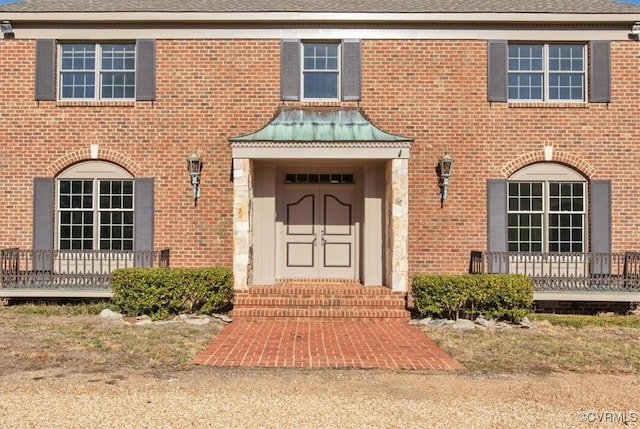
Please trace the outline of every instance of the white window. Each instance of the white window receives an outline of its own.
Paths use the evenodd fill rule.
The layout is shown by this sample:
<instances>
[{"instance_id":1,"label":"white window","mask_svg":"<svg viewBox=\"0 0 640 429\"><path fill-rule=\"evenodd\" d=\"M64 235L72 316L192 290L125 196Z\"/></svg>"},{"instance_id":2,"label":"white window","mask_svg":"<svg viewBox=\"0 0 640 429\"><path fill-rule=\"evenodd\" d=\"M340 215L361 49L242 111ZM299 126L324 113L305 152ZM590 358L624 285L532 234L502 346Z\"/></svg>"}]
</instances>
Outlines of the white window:
<instances>
[{"instance_id":1,"label":"white window","mask_svg":"<svg viewBox=\"0 0 640 429\"><path fill-rule=\"evenodd\" d=\"M586 81L585 44L517 44L509 43L508 48L508 100L529 101L586 101Z\"/></svg>"},{"instance_id":2,"label":"white window","mask_svg":"<svg viewBox=\"0 0 640 429\"><path fill-rule=\"evenodd\" d=\"M303 98L309 100L338 100L340 96L340 43L332 43L304 42L302 45L303 52L302 89Z\"/></svg>"},{"instance_id":3,"label":"white window","mask_svg":"<svg viewBox=\"0 0 640 429\"><path fill-rule=\"evenodd\" d=\"M135 96L135 44L90 44L60 44L59 83L59 99L64 100L133 100Z\"/></svg>"},{"instance_id":4,"label":"white window","mask_svg":"<svg viewBox=\"0 0 640 429\"><path fill-rule=\"evenodd\" d=\"M134 230L134 182L130 175L119 167L107 163L95 161L83 163L69 169L58 178L56 198L57 214L57 237L58 249L98 250L133 250Z\"/></svg>"},{"instance_id":5,"label":"white window","mask_svg":"<svg viewBox=\"0 0 640 429\"><path fill-rule=\"evenodd\" d=\"M546 166L542 164L517 173L509 180L507 193L508 227L508 250L518 252L584 252L586 233L586 208L587 204L586 183L581 177L567 168L557 165ZM546 168L546 174L535 174Z\"/></svg>"}]
</instances>

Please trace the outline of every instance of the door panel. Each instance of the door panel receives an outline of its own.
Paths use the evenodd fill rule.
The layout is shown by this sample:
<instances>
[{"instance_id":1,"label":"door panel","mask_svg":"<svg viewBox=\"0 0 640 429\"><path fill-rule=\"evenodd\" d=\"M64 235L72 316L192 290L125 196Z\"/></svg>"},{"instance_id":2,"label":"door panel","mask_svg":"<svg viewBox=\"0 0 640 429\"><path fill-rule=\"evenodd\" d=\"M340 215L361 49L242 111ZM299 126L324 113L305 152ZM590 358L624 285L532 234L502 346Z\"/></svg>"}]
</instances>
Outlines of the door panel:
<instances>
[{"instance_id":1,"label":"door panel","mask_svg":"<svg viewBox=\"0 0 640 429\"><path fill-rule=\"evenodd\" d=\"M306 276L311 275L316 269L316 262L317 256L315 248L317 240L316 241L317 226L315 222L316 216L316 193L301 192L290 193L289 199L286 205L286 242L285 252L286 260L286 266L300 272L300 276Z\"/></svg>"},{"instance_id":2,"label":"door panel","mask_svg":"<svg viewBox=\"0 0 640 429\"><path fill-rule=\"evenodd\" d=\"M339 189L335 186L326 188L297 188L286 189L283 193L285 212L281 248L284 254L282 272L283 278L355 278L356 226L354 214L355 189Z\"/></svg>"}]
</instances>

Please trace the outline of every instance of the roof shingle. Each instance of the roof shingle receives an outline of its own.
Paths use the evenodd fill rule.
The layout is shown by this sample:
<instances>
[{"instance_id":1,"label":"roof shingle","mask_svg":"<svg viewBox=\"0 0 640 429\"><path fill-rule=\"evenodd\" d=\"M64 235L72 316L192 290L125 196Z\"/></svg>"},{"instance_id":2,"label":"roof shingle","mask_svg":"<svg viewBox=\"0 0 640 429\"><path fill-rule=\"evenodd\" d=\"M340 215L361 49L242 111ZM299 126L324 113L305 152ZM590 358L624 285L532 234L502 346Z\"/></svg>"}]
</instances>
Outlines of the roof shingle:
<instances>
[{"instance_id":1,"label":"roof shingle","mask_svg":"<svg viewBox=\"0 0 640 429\"><path fill-rule=\"evenodd\" d=\"M366 13L537 13L562 13L611 14L640 13L640 5L634 5L608 0L485 0L479 1L465 0L362 0L351 2L339 0L161 0L24 0L16 3L0 5L0 12L165 12L207 12L212 13L253 12Z\"/></svg>"}]
</instances>

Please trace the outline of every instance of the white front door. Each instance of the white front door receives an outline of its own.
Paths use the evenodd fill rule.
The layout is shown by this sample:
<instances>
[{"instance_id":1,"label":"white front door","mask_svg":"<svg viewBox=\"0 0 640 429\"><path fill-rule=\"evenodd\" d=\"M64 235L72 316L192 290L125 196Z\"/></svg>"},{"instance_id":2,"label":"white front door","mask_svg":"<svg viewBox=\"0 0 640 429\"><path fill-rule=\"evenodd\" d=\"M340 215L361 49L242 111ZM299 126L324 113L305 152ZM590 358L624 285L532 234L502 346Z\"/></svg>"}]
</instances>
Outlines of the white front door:
<instances>
[{"instance_id":1,"label":"white front door","mask_svg":"<svg viewBox=\"0 0 640 429\"><path fill-rule=\"evenodd\" d=\"M337 185L325 188L320 188L313 186L293 187L283 190L282 199L283 221L280 244L282 269L281 274L283 278L331 278L356 279L357 231L357 223L355 219L355 188L341 188Z\"/></svg>"}]
</instances>

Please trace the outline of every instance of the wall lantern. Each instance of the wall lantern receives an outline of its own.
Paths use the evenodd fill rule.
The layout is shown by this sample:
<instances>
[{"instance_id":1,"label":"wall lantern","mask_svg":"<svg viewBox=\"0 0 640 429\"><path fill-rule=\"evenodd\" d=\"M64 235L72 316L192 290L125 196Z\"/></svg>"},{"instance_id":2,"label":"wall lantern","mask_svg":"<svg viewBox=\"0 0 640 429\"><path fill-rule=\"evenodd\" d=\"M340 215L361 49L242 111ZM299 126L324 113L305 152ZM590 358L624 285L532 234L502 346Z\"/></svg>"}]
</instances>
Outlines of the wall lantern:
<instances>
[{"instance_id":1,"label":"wall lantern","mask_svg":"<svg viewBox=\"0 0 640 429\"><path fill-rule=\"evenodd\" d=\"M15 34L14 34L12 25L10 21L2 21L0 24L0 31L2 32L4 40L5 39L13 39L15 38Z\"/></svg>"},{"instance_id":2,"label":"wall lantern","mask_svg":"<svg viewBox=\"0 0 640 429\"><path fill-rule=\"evenodd\" d=\"M447 188L449 184L449 180L452 170L454 160L447 151L439 160L439 169L440 179L439 184L440 188L441 208L447 195Z\"/></svg>"},{"instance_id":3,"label":"wall lantern","mask_svg":"<svg viewBox=\"0 0 640 429\"><path fill-rule=\"evenodd\" d=\"M199 155L195 152L187 158L187 165L191 179L191 183L193 187L194 206L197 206L197 200L200 196L200 190L199 186L200 182L200 175L202 167L202 161Z\"/></svg>"}]
</instances>

